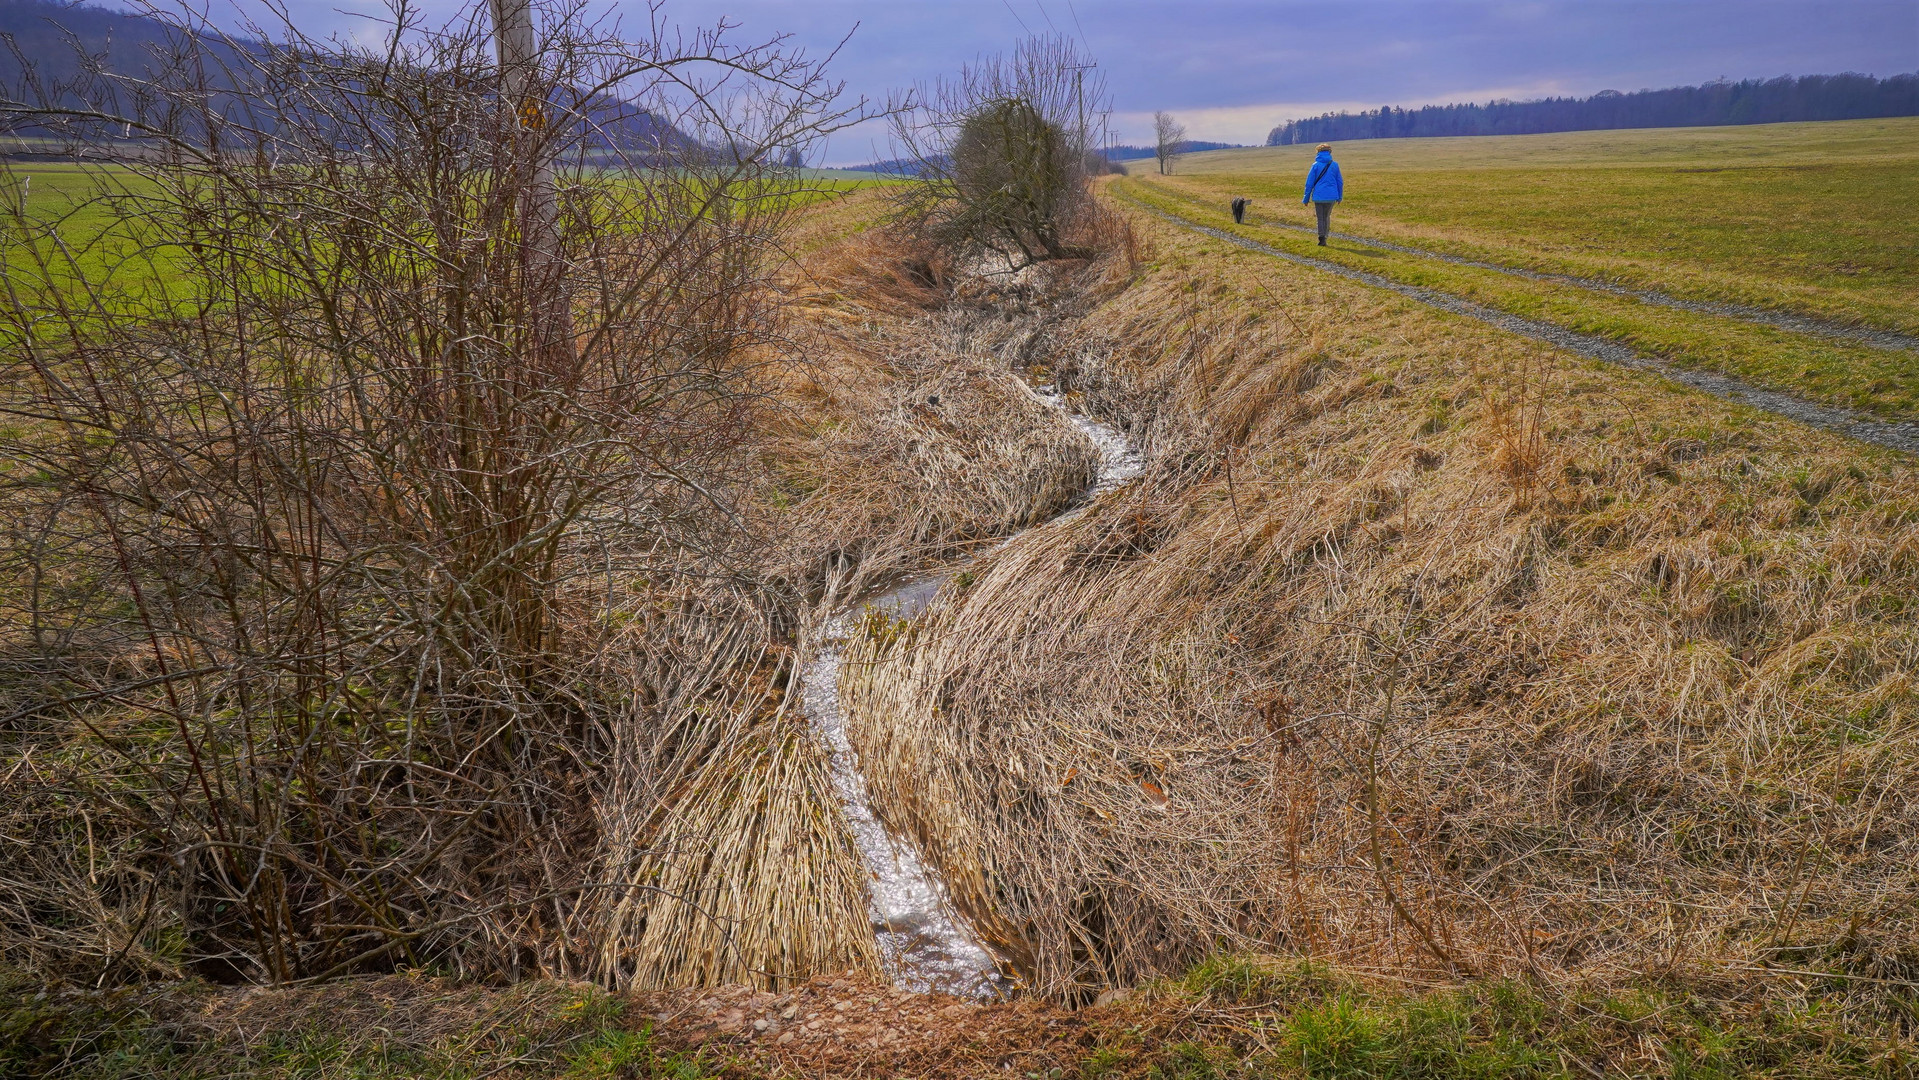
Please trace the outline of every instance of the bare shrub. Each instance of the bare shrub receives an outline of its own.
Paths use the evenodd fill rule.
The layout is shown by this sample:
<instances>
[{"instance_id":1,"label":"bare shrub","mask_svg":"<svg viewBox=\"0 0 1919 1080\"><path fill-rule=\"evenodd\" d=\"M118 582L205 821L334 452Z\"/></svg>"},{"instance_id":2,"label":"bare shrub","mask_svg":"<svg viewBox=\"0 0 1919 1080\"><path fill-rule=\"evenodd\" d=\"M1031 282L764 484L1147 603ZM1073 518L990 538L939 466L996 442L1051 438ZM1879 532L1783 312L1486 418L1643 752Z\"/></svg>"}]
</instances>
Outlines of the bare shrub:
<instances>
[{"instance_id":1,"label":"bare shrub","mask_svg":"<svg viewBox=\"0 0 1919 1080\"><path fill-rule=\"evenodd\" d=\"M1091 258L1102 252L1089 242L1099 236L1099 220L1107 214L1091 196L1087 177L1106 170L1097 149L1109 109L1102 80L1078 46L1067 38L1029 38L1008 55L994 55L963 69L958 78L925 88L915 102L894 112L894 135L915 163L915 172L901 187L896 206L902 225L969 261L984 256L1013 271L1046 261Z\"/></svg>"},{"instance_id":2,"label":"bare shrub","mask_svg":"<svg viewBox=\"0 0 1919 1080\"><path fill-rule=\"evenodd\" d=\"M1 944L10 960L103 980L150 971L278 981L429 962L489 977L541 971L658 983L724 977L777 981L871 961L862 886L818 751L780 710L789 656L778 644L786 599L755 570L756 537L736 497L752 474L778 325L771 254L797 195L795 174L766 163L851 118L818 68L774 42L739 48L718 31L626 41L561 3L499 64L478 8L431 28L399 5L385 43L224 40L195 19L170 17L175 47L139 78L98 71L0 110L105 165L83 210L106 223L84 249L62 220L21 205L11 216L0 476L4 481L6 870L0 874ZM751 798L777 808L787 824L715 835Z\"/></svg>"},{"instance_id":3,"label":"bare shrub","mask_svg":"<svg viewBox=\"0 0 1919 1080\"><path fill-rule=\"evenodd\" d=\"M1163 111L1155 111L1154 118L1155 156L1159 171L1163 175L1168 174L1173 164L1185 150L1186 128L1170 114Z\"/></svg>"}]
</instances>

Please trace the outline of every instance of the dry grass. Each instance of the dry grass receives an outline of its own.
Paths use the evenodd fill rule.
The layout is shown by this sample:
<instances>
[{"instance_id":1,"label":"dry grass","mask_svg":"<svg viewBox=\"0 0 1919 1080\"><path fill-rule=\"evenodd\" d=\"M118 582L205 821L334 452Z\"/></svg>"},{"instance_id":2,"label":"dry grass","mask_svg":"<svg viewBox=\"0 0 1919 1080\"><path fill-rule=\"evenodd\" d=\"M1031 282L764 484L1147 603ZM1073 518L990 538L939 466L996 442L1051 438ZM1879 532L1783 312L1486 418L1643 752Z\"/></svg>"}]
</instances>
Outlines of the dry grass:
<instances>
[{"instance_id":1,"label":"dry grass","mask_svg":"<svg viewBox=\"0 0 1919 1080\"><path fill-rule=\"evenodd\" d=\"M600 806L603 855L631 900L602 927L606 966L637 987L740 982L729 990L657 990L618 1002L553 982L491 992L406 977L274 993L189 994L109 1032L69 1020L71 1076L136 1075L132 1046L198 1075L467 1075L988 1076L1059 1069L1082 1076L1598 1074L1680 1075L1683 1058L1734 1076L1820 1063L1822 1075L1896 1075L1911 971L1912 589L1919 501L1910 465L1771 422L1549 357L1390 299L1208 251L1197 264L1163 234L1159 261L1129 290L1125 268L997 290L862 290L865 275L899 276L899 251L863 242L826 251L803 302L813 366L786 389L780 480L744 502L755 529L791 538L772 558L814 607L1046 514L1086 467L1085 449L1011 382L1012 365L1045 369L1154 451L1150 476L976 564L922 622L875 620L844 688L857 743L887 817L940 864L960 906L1038 992L1062 1001L1188 967L1223 944L1332 957L1381 977L1360 981L1297 965L1215 960L1116 1007L1063 1014L1035 1000L987 1008L907 995L873 983L862 895L816 745L791 709L790 606L694 602L636 606L609 650L663 725L625 729L623 790ZM1420 994L1397 989L1457 973L1520 975ZM68 1008L20 993L5 1022ZM1308 298L1279 315L1265 291ZM867 974L805 980L838 962ZM674 666L704 656L708 679Z\"/></svg>"},{"instance_id":2,"label":"dry grass","mask_svg":"<svg viewBox=\"0 0 1919 1080\"><path fill-rule=\"evenodd\" d=\"M706 625L704 641L670 651L708 657L714 672L766 672L755 679L680 680L702 691L659 711L679 720L619 750L632 783L601 804L607 865L618 866L621 900L611 914L582 933L599 944L599 966L623 985L658 987L742 984L776 990L825 972L875 969L874 940L867 917L863 863L849 841L820 748L796 707L795 648L807 648L812 621L875 587L1028 526L1058 511L1089 484L1097 456L1091 444L982 351L966 320L937 311L950 296L948 274L935 255L876 233L829 241L807 256L791 284L787 326L804 364L783 372L782 411L768 418L767 475L749 506L753 532L767 542L750 567L777 595L772 625L743 609ZM664 613L635 623L624 648L642 658L691 630ZM837 219L871 212L856 204L828 210L808 225L830 235Z\"/></svg>"},{"instance_id":3,"label":"dry grass","mask_svg":"<svg viewBox=\"0 0 1919 1080\"><path fill-rule=\"evenodd\" d=\"M808 352L817 360L785 389L791 409L785 442L778 449L779 500L792 502L796 513L779 525L788 538L788 570L804 595L830 608L885 582L1018 531L1055 514L1090 484L1098 456L1092 444L1036 398L996 355L1003 332L982 333L973 312L986 301L975 294L952 303L956 276L936 252L874 232L852 238L811 259L806 281ZM1017 285L993 294L1013 304L1044 303L1042 290Z\"/></svg>"},{"instance_id":4,"label":"dry grass","mask_svg":"<svg viewBox=\"0 0 1919 1080\"><path fill-rule=\"evenodd\" d=\"M1070 522L1023 536L912 625L877 624L846 667L850 730L886 816L943 870L957 903L1036 991L1068 999L1184 967L1222 943L1291 950L1390 971L1610 980L1636 974L1749 976L1770 968L1833 971L1833 994L1890 1003L1919 983L1913 879L1919 653L1919 480L1909 462L1610 369L1581 365L1386 296L1211 244L1157 261L1143 280L1024 358L1054 365L1090 407L1132 430L1153 450L1154 470ZM1186 243L1155 228L1164 252Z\"/></svg>"}]
</instances>

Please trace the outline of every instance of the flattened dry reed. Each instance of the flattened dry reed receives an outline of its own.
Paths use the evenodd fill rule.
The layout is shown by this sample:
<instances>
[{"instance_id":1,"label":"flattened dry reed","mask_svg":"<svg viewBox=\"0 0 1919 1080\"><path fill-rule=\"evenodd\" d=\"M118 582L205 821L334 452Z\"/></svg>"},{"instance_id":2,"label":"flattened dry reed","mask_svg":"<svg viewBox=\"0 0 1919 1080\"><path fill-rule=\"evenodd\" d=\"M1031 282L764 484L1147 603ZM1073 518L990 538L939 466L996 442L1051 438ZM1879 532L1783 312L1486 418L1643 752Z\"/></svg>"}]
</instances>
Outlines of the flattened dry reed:
<instances>
[{"instance_id":1,"label":"flattened dry reed","mask_svg":"<svg viewBox=\"0 0 1919 1080\"><path fill-rule=\"evenodd\" d=\"M804 595L828 606L1051 517L1079 496L1094 479L1099 453L1089 440L1030 392L1004 359L1008 340L1025 330L942 307L949 295L918 278L931 255L870 233L828 249L813 260L812 305L806 309L810 353L819 359L787 394L800 405L782 457L782 486L797 503L798 518L785 523L787 571ZM1017 304L1032 291L1016 289L998 300Z\"/></svg>"},{"instance_id":2,"label":"flattened dry reed","mask_svg":"<svg viewBox=\"0 0 1919 1080\"><path fill-rule=\"evenodd\" d=\"M1919 479L1911 463L1615 372L1571 365L1385 297L1251 257L1209 254L1203 268L1175 256L1089 317L1051 359L1088 404L1140 434L1155 451L1155 471L1071 521L1023 536L913 624L874 623L850 651L841 694L881 812L943 871L957 904L1038 991L1067 999L1179 968L1220 945L1292 949L1395 971L1527 974L1548 980L1689 971L1735 975L1769 965L1833 970L1867 991L1919 982L1919 931L1911 901L1918 829Z\"/></svg>"}]
</instances>

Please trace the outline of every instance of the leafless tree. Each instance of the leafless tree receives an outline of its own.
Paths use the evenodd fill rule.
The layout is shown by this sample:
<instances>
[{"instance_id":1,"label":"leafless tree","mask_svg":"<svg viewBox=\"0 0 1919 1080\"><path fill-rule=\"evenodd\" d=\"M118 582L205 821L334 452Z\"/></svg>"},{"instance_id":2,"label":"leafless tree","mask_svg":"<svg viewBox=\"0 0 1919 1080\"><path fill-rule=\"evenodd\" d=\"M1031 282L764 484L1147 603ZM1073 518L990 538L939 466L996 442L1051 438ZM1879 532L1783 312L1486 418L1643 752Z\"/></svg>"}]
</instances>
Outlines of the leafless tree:
<instances>
[{"instance_id":1,"label":"leafless tree","mask_svg":"<svg viewBox=\"0 0 1919 1080\"><path fill-rule=\"evenodd\" d=\"M1155 155L1161 175L1169 173L1173 163L1183 151L1186 134L1186 128L1174 119L1172 115L1161 110L1154 113Z\"/></svg>"},{"instance_id":2,"label":"leafless tree","mask_svg":"<svg viewBox=\"0 0 1919 1080\"><path fill-rule=\"evenodd\" d=\"M65 214L10 200L0 353L0 739L6 760L0 948L11 960L111 977L178 970L275 982L430 961L477 974L590 973L622 952L595 939L609 908L643 889L595 818L616 785L631 808L726 737L724 723L785 679L766 635L775 621L733 495L753 470L752 423L779 343L772 276L798 176L774 163L865 113L780 38L741 47L723 29L680 35L655 16L636 40L566 0L539 6L496 55L485 1L435 26L399 0L380 44L310 39L288 25L227 39L202 20L156 9L173 39L140 74L98 69L0 103L0 116L95 163L92 194Z\"/></svg>"},{"instance_id":3,"label":"leafless tree","mask_svg":"<svg viewBox=\"0 0 1919 1080\"><path fill-rule=\"evenodd\" d=\"M934 84L894 110L893 133L916 167L898 197L902 218L929 238L963 254L990 254L1013 270L1047 260L1089 257L1093 250L1080 240L1097 211L1085 181L1104 164L1098 152L1109 111L1104 82L1086 54L1070 38L1029 38L1008 55L995 55L963 69L959 77Z\"/></svg>"}]
</instances>

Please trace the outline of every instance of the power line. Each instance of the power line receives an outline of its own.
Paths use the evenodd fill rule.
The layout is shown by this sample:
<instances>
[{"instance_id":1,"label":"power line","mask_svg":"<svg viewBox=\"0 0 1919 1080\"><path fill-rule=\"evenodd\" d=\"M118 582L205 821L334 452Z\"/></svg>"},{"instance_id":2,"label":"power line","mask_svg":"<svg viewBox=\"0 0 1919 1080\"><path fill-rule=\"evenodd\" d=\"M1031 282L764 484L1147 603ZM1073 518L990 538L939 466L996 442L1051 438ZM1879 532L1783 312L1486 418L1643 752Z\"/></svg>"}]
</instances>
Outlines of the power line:
<instances>
[{"instance_id":1,"label":"power line","mask_svg":"<svg viewBox=\"0 0 1919 1080\"><path fill-rule=\"evenodd\" d=\"M1032 36L1032 32L1013 8L1009 0L1002 0L1003 3L1029 37Z\"/></svg>"},{"instance_id":2,"label":"power line","mask_svg":"<svg viewBox=\"0 0 1919 1080\"><path fill-rule=\"evenodd\" d=\"M1059 32L1053 23L1041 0L1033 0L1050 28L1057 36Z\"/></svg>"},{"instance_id":3,"label":"power line","mask_svg":"<svg viewBox=\"0 0 1919 1080\"><path fill-rule=\"evenodd\" d=\"M1086 35L1077 16L1076 7L1071 0L1067 0L1069 8L1071 14L1077 31L1082 42L1086 41Z\"/></svg>"}]
</instances>

